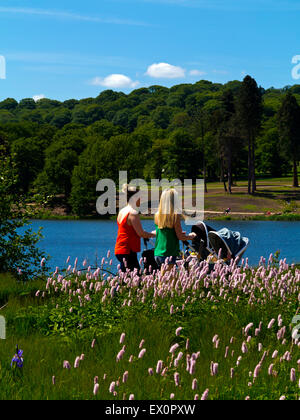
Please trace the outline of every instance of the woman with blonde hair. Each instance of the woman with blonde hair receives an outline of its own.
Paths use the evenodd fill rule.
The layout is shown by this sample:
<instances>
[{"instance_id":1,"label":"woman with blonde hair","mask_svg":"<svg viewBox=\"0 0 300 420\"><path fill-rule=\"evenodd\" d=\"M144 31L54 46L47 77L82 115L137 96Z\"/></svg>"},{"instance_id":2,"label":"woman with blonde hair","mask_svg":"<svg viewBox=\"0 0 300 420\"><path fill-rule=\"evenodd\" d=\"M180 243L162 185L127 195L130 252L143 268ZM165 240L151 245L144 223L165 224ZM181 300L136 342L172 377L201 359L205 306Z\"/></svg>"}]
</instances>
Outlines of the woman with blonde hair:
<instances>
[{"instance_id":1,"label":"woman with blonde hair","mask_svg":"<svg viewBox=\"0 0 300 420\"><path fill-rule=\"evenodd\" d=\"M196 236L195 232L188 235L182 230L181 223L181 218L178 194L176 190L171 188L164 190L161 197L158 211L155 215L156 235L156 241L154 255L158 266L161 267L168 259L168 264L170 269L176 264L176 260L180 253L180 241L192 240Z\"/></svg>"},{"instance_id":2,"label":"woman with blonde hair","mask_svg":"<svg viewBox=\"0 0 300 420\"><path fill-rule=\"evenodd\" d=\"M140 270L140 266L138 260L137 255L141 250L141 238L149 239L155 237L155 232L152 233L144 231L141 223L139 214L137 210L140 206L140 199L135 200L134 196L139 192L139 189L135 187L129 187L126 183L123 187L122 192L127 196L127 206L120 210L117 220L118 226L118 234L115 249L115 255L121 265L121 269L124 273L128 268L131 272L135 269Z\"/></svg>"}]
</instances>

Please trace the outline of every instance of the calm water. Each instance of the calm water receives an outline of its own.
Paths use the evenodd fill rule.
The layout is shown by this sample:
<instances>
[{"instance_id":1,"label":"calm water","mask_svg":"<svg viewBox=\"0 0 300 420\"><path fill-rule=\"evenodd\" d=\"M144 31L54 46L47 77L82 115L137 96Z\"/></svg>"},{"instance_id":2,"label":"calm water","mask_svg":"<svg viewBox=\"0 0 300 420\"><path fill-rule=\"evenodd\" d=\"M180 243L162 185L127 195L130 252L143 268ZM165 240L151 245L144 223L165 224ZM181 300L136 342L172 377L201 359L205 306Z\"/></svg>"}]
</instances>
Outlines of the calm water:
<instances>
[{"instance_id":1,"label":"calm water","mask_svg":"<svg viewBox=\"0 0 300 420\"><path fill-rule=\"evenodd\" d=\"M40 226L43 227L43 232L44 238L39 246L52 257L50 264L52 268L65 266L67 257L70 256L70 264L74 263L76 257L78 257L80 265L84 259L87 259L89 264L95 265L97 258L101 260L107 254L108 249L113 253L117 232L117 223L114 221L33 221L32 226L33 230L37 230ZM245 255L248 257L251 264L258 264L260 257L263 256L267 257L276 251L280 250L282 258L286 258L289 263L296 262L300 263L300 222L268 222L228 221L217 222L211 221L208 224L217 230L226 227L231 230L238 231L250 239L250 245ZM154 223L150 220L142 221L145 230L150 231L154 229ZM116 259L114 259L115 268L117 265ZM187 227L187 231L190 232L190 227Z\"/></svg>"}]
</instances>

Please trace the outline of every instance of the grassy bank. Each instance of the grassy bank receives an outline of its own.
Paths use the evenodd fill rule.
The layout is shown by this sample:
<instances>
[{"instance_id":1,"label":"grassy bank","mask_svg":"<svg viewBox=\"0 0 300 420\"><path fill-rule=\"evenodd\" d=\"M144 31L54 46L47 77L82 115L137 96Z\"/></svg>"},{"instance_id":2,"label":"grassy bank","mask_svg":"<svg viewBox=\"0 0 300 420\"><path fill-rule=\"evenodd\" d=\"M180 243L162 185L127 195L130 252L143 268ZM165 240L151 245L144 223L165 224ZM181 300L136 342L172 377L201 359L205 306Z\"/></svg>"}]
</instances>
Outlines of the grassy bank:
<instances>
[{"instance_id":1,"label":"grassy bank","mask_svg":"<svg viewBox=\"0 0 300 420\"><path fill-rule=\"evenodd\" d=\"M223 184L219 182L207 182L208 191L205 195L205 220L273 220L300 221L300 198L299 189L291 187L292 183L292 178L283 178L279 179L268 178L257 180L257 192L253 195L248 195L247 190L247 181L238 181L234 186L231 194L225 192ZM99 215L95 214L80 218L76 215L66 213L66 208L61 207L50 209L39 209L32 218L46 220L73 220L84 219L91 220L95 219L99 220ZM227 208L231 208L230 219L223 213Z\"/></svg>"},{"instance_id":2,"label":"grassy bank","mask_svg":"<svg viewBox=\"0 0 300 420\"><path fill-rule=\"evenodd\" d=\"M298 311L299 269L282 263L262 266L255 269L230 267L225 270L218 264L210 277L205 267L191 267L190 272L160 276L108 278L106 282L98 271L84 276L70 276L67 281L56 275L43 282L20 283L8 276L0 276L0 300L7 305L0 313L7 320L7 339L0 344L0 399L92 399L119 400L134 395L134 399L170 399L191 400L209 390L208 399L278 399L283 396L287 399L299 399L299 366L300 350L291 336L292 319ZM24 368L11 369L10 363L17 344L24 352ZM93 395L94 381L99 382L99 390ZM292 368L296 373L296 383L291 378ZM64 361L70 362L70 369L63 368ZM125 333L124 341L120 342L121 333ZM157 366L160 360L163 368Z\"/></svg>"}]
</instances>

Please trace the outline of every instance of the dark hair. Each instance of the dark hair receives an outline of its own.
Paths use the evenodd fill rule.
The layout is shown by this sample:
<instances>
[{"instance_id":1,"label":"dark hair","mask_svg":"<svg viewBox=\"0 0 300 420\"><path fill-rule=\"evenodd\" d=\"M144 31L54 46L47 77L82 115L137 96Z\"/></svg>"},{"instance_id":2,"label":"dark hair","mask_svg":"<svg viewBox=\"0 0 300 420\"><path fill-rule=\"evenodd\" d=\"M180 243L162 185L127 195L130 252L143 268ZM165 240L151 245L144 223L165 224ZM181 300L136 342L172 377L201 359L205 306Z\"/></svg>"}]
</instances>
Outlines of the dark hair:
<instances>
[{"instance_id":1,"label":"dark hair","mask_svg":"<svg viewBox=\"0 0 300 420\"><path fill-rule=\"evenodd\" d=\"M128 184L124 184L122 190L122 191L125 195L126 193L127 201L128 204L132 197L140 191L140 188L136 186L129 186Z\"/></svg>"}]
</instances>

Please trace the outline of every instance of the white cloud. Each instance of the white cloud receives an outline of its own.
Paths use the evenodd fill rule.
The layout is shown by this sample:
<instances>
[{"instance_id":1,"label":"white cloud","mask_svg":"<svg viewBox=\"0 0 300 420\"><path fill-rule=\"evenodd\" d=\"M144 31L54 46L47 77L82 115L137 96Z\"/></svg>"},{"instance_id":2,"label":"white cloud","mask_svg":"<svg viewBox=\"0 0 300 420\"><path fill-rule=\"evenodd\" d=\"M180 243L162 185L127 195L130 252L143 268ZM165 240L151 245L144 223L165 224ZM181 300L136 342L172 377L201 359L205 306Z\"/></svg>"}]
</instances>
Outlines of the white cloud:
<instances>
[{"instance_id":1,"label":"white cloud","mask_svg":"<svg viewBox=\"0 0 300 420\"><path fill-rule=\"evenodd\" d=\"M184 78L185 76L185 71L183 68L176 66L171 65L167 63L155 63L148 67L146 74L147 75L154 78L167 78L171 79L180 78Z\"/></svg>"},{"instance_id":2,"label":"white cloud","mask_svg":"<svg viewBox=\"0 0 300 420\"><path fill-rule=\"evenodd\" d=\"M82 21L99 23L110 24L122 25L145 26L150 26L146 23L116 18L107 18L95 16L91 16L78 14L65 11L28 8L8 7L0 7L0 13L20 14L25 15L38 16L42 16L59 19L64 19Z\"/></svg>"},{"instance_id":3,"label":"white cloud","mask_svg":"<svg viewBox=\"0 0 300 420\"><path fill-rule=\"evenodd\" d=\"M45 98L45 95L43 94L39 94L41 95L37 95L33 96L34 101L37 102L40 100Z\"/></svg>"},{"instance_id":4,"label":"white cloud","mask_svg":"<svg viewBox=\"0 0 300 420\"><path fill-rule=\"evenodd\" d=\"M95 86L102 86L108 88L135 88L139 85L139 81L134 81L128 77L122 74L112 74L104 78L97 77L92 80L91 84Z\"/></svg>"},{"instance_id":5,"label":"white cloud","mask_svg":"<svg viewBox=\"0 0 300 420\"><path fill-rule=\"evenodd\" d=\"M206 72L198 70L194 69L196 70L191 70L189 73L190 76L202 76L207 74Z\"/></svg>"}]
</instances>

